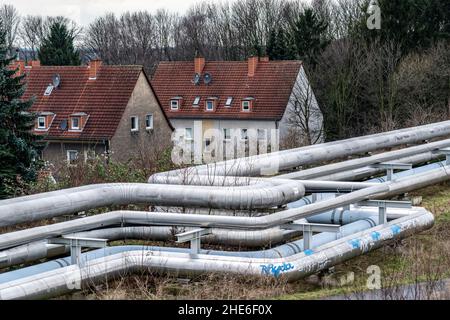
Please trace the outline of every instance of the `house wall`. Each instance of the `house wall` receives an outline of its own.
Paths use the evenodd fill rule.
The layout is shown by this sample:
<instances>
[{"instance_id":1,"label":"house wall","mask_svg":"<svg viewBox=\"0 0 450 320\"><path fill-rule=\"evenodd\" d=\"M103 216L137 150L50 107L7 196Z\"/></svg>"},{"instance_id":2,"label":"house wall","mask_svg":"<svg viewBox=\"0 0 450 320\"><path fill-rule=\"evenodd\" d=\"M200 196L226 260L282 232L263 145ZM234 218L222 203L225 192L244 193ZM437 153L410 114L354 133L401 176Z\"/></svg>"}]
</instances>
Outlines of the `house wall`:
<instances>
[{"instance_id":1,"label":"house wall","mask_svg":"<svg viewBox=\"0 0 450 320\"><path fill-rule=\"evenodd\" d=\"M284 114L280 122L280 141L286 138L293 133L301 136L305 136L305 125L301 126L297 124L300 120L306 123L306 117L308 120L309 130L313 143L318 143L323 142L323 134L322 130L323 126L323 115L320 109L312 88L311 87L306 74L302 66L299 72L291 94ZM294 111L296 102L303 106L303 112L298 112ZM296 117L301 117L297 119Z\"/></svg>"},{"instance_id":2,"label":"house wall","mask_svg":"<svg viewBox=\"0 0 450 320\"><path fill-rule=\"evenodd\" d=\"M146 154L159 152L171 146L171 137L172 131L144 74L142 72L139 77L130 99L118 126L115 134L110 142L111 159L118 161L127 161L134 158L142 156L142 153ZM136 133L131 131L131 116L137 116L139 120L139 129ZM153 114L153 130L146 130L145 117L149 113Z\"/></svg>"},{"instance_id":3,"label":"house wall","mask_svg":"<svg viewBox=\"0 0 450 320\"><path fill-rule=\"evenodd\" d=\"M200 151L204 154L208 152L205 148L205 139L215 140L216 146L220 146L218 157L235 158L241 156L246 156L264 153L271 150L267 145L271 145L276 149L278 145L277 125L276 121L252 120L231 120L209 119L171 119L171 122L176 131L174 137L183 141L185 138L185 128L193 128L193 148L197 155ZM258 129L265 129L267 136L267 143L259 142L259 147L257 140ZM232 140L224 141L223 130L225 128L230 129ZM241 139L241 129L247 129L249 140L247 143ZM245 154L240 154L238 148L233 145L245 146L247 149L246 151L240 150ZM224 144L227 149L221 149ZM198 164L201 159L197 159Z\"/></svg>"},{"instance_id":4,"label":"house wall","mask_svg":"<svg viewBox=\"0 0 450 320\"><path fill-rule=\"evenodd\" d=\"M84 160L87 155L89 151L94 151L96 155L105 154L105 144L101 142L95 143L88 143L72 142L62 141L60 142L56 141L52 141L47 144L46 148L42 152L42 158L49 163L51 169L57 169L62 166L67 164L67 150L73 150L78 151L78 156L80 160Z\"/></svg>"}]
</instances>

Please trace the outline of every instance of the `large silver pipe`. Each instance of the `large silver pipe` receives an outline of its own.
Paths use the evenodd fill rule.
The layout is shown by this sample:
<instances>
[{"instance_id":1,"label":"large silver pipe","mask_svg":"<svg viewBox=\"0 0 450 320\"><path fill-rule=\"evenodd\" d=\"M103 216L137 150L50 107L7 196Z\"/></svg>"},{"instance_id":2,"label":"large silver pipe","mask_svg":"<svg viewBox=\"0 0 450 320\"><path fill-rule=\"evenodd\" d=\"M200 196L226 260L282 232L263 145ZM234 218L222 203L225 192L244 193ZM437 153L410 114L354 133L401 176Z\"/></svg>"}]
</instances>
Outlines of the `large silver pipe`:
<instances>
[{"instance_id":1,"label":"large silver pipe","mask_svg":"<svg viewBox=\"0 0 450 320\"><path fill-rule=\"evenodd\" d=\"M435 220L432 214L425 211L418 213L343 238L326 244L317 248L312 252L303 252L284 258L257 258L211 255L200 254L194 257L187 253L140 250L120 253L85 262L81 266L73 265L8 282L0 285L0 299L40 299L53 297L80 289L85 285L95 283L131 272L152 270L152 272L171 273L178 275L192 275L212 272L279 277L292 281L332 266L379 247L391 240L405 237L409 235L430 228Z\"/></svg>"},{"instance_id":2,"label":"large silver pipe","mask_svg":"<svg viewBox=\"0 0 450 320\"><path fill-rule=\"evenodd\" d=\"M369 177L384 173L386 172L386 169L381 168L377 168L370 166L365 166L357 169L342 171L332 174L325 175L314 178L315 180L338 181L355 181L362 180ZM396 159L395 158L395 162L415 165L437 160L444 156L436 153L428 152L412 156Z\"/></svg>"},{"instance_id":3,"label":"large silver pipe","mask_svg":"<svg viewBox=\"0 0 450 320\"><path fill-rule=\"evenodd\" d=\"M149 178L148 182L154 184L186 185L213 186L232 186L237 184L240 185L244 183L252 185L256 185L260 183L270 182L274 182L281 185L289 183L292 180L286 179L265 178L257 177L241 177L219 176L196 175L187 181L184 177L176 176L169 176L165 177L157 176L153 176ZM377 185L379 183L363 182L352 182L332 181L296 180L304 186L306 192L308 193L321 191L322 192L349 192Z\"/></svg>"},{"instance_id":4,"label":"large silver pipe","mask_svg":"<svg viewBox=\"0 0 450 320\"><path fill-rule=\"evenodd\" d=\"M94 229L107 226L126 223L130 224L153 225L180 226L254 230L267 229L306 218L340 207L368 199L385 198L448 180L450 176L450 166L443 167L410 177L403 178L395 181L382 183L378 185L318 202L305 206L275 213L267 216L251 217L244 217L165 213L130 211L116 211L71 221L23 230L0 235L0 249L12 247L33 241L42 240L54 236Z\"/></svg>"},{"instance_id":5,"label":"large silver pipe","mask_svg":"<svg viewBox=\"0 0 450 320\"><path fill-rule=\"evenodd\" d=\"M269 229L252 231L221 229L211 229L211 234L202 238L202 243L228 245L250 248L255 247L263 247L269 245L275 245L301 235L301 231L285 230L278 228L271 228ZM150 226L133 226L129 227L121 227L105 228L68 234L66 235L84 238L96 238L107 239L111 241L128 239L141 240L164 241L172 239L174 234L174 227ZM48 245L45 240L32 242L9 249L0 252L0 268L3 268L47 258L58 256L69 251L69 247L50 244ZM308 222L316 223L348 225L364 219L370 219L377 211L377 209L351 206L349 211L342 208L337 208L331 211L308 218ZM393 220L405 216L405 209L390 208L387 213L388 220ZM189 231L193 228L184 228L178 229L177 232Z\"/></svg>"},{"instance_id":6,"label":"large silver pipe","mask_svg":"<svg viewBox=\"0 0 450 320\"><path fill-rule=\"evenodd\" d=\"M409 128L333 142L325 143L282 151L268 154L230 160L219 162L208 165L204 165L154 174L157 176L165 177L169 176L204 175L235 176L250 176L271 175L282 170L291 169L299 166L316 163L368 152L385 148L420 142L430 139L450 135L450 121L444 121L427 125Z\"/></svg>"},{"instance_id":7,"label":"large silver pipe","mask_svg":"<svg viewBox=\"0 0 450 320\"><path fill-rule=\"evenodd\" d=\"M148 204L170 206L206 206L212 208L237 209L246 209L265 208L282 205L299 199L304 195L305 190L302 184L296 181L284 180L282 181L267 181L250 186L226 187L213 187L127 183L102 184L61 190L52 192L0 201L0 227L50 218L61 215L78 212L95 208L113 205L138 204Z\"/></svg>"},{"instance_id":8,"label":"large silver pipe","mask_svg":"<svg viewBox=\"0 0 450 320\"><path fill-rule=\"evenodd\" d=\"M415 156L422 161L427 161L433 157L432 151L450 146L450 139L445 140L439 141L393 151L377 154L372 156L354 159L345 161L322 166L295 172L285 174L277 176L278 179L315 179L321 177L323 178L320 180L327 180L323 177L328 175L337 174L347 170L352 170L382 162L385 162L402 158L401 162L412 163L411 159L405 159L404 157ZM418 154L423 154L419 157L417 157ZM415 163L416 158L412 159Z\"/></svg>"}]
</instances>

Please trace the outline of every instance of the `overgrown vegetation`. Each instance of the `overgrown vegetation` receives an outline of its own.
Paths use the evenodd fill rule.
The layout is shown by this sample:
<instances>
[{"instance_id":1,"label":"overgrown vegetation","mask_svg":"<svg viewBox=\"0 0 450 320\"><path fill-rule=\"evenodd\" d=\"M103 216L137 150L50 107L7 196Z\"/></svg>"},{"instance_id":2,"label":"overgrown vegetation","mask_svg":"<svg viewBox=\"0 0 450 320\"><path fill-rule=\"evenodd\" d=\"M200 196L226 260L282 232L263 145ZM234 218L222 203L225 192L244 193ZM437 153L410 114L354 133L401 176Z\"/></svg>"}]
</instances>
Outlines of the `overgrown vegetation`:
<instances>
[{"instance_id":1,"label":"overgrown vegetation","mask_svg":"<svg viewBox=\"0 0 450 320\"><path fill-rule=\"evenodd\" d=\"M23 182L27 183L35 180L36 176L41 164L38 158L38 150L43 146L39 144L39 139L31 130L34 124L34 115L29 112L32 104L32 100L23 101L22 99L25 89L23 81L24 76L15 76L16 70L11 69L9 66L14 57L9 58L7 54L7 47L6 34L3 20L0 18L0 199L4 198L14 193L17 187Z\"/></svg>"}]
</instances>

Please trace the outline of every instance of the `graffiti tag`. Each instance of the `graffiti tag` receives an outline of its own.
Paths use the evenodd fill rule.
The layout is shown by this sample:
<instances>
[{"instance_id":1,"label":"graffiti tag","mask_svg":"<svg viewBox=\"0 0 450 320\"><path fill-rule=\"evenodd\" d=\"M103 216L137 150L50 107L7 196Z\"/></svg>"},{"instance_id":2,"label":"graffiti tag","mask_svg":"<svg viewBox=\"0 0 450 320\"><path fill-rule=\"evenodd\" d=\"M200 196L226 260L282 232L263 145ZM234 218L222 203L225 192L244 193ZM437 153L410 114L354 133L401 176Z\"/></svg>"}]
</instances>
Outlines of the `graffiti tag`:
<instances>
[{"instance_id":1,"label":"graffiti tag","mask_svg":"<svg viewBox=\"0 0 450 320\"><path fill-rule=\"evenodd\" d=\"M262 274L269 275L274 275L272 276L277 277L283 272L285 272L289 270L294 269L294 265L290 263L284 263L280 265L275 265L271 264L267 265L261 265L261 270Z\"/></svg>"}]
</instances>

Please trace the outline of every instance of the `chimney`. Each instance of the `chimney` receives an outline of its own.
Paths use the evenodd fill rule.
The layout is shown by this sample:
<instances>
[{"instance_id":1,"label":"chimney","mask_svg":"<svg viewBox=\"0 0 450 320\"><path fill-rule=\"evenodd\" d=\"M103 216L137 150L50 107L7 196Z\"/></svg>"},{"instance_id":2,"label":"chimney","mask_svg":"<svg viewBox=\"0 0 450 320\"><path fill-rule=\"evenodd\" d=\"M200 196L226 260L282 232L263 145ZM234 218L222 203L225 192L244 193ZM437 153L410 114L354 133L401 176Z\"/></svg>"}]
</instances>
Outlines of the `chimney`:
<instances>
[{"instance_id":1,"label":"chimney","mask_svg":"<svg viewBox=\"0 0 450 320\"><path fill-rule=\"evenodd\" d=\"M98 59L94 59L90 61L88 66L89 72L89 80L96 80L99 70L99 69L102 64L102 60Z\"/></svg>"},{"instance_id":2,"label":"chimney","mask_svg":"<svg viewBox=\"0 0 450 320\"><path fill-rule=\"evenodd\" d=\"M194 59L195 74L196 73L201 74L205 65L205 59L204 57L196 56Z\"/></svg>"},{"instance_id":3,"label":"chimney","mask_svg":"<svg viewBox=\"0 0 450 320\"><path fill-rule=\"evenodd\" d=\"M23 60L15 60L11 62L10 66L10 70L15 70L17 69L16 73L14 74L14 78L15 77L19 76L24 75L25 71L25 61Z\"/></svg>"},{"instance_id":4,"label":"chimney","mask_svg":"<svg viewBox=\"0 0 450 320\"><path fill-rule=\"evenodd\" d=\"M248 77L253 77L255 74L258 63L259 57L258 57L253 56L248 58Z\"/></svg>"},{"instance_id":5,"label":"chimney","mask_svg":"<svg viewBox=\"0 0 450 320\"><path fill-rule=\"evenodd\" d=\"M39 60L31 60L30 66L33 68L36 67L40 67L40 65L41 65Z\"/></svg>"}]
</instances>

